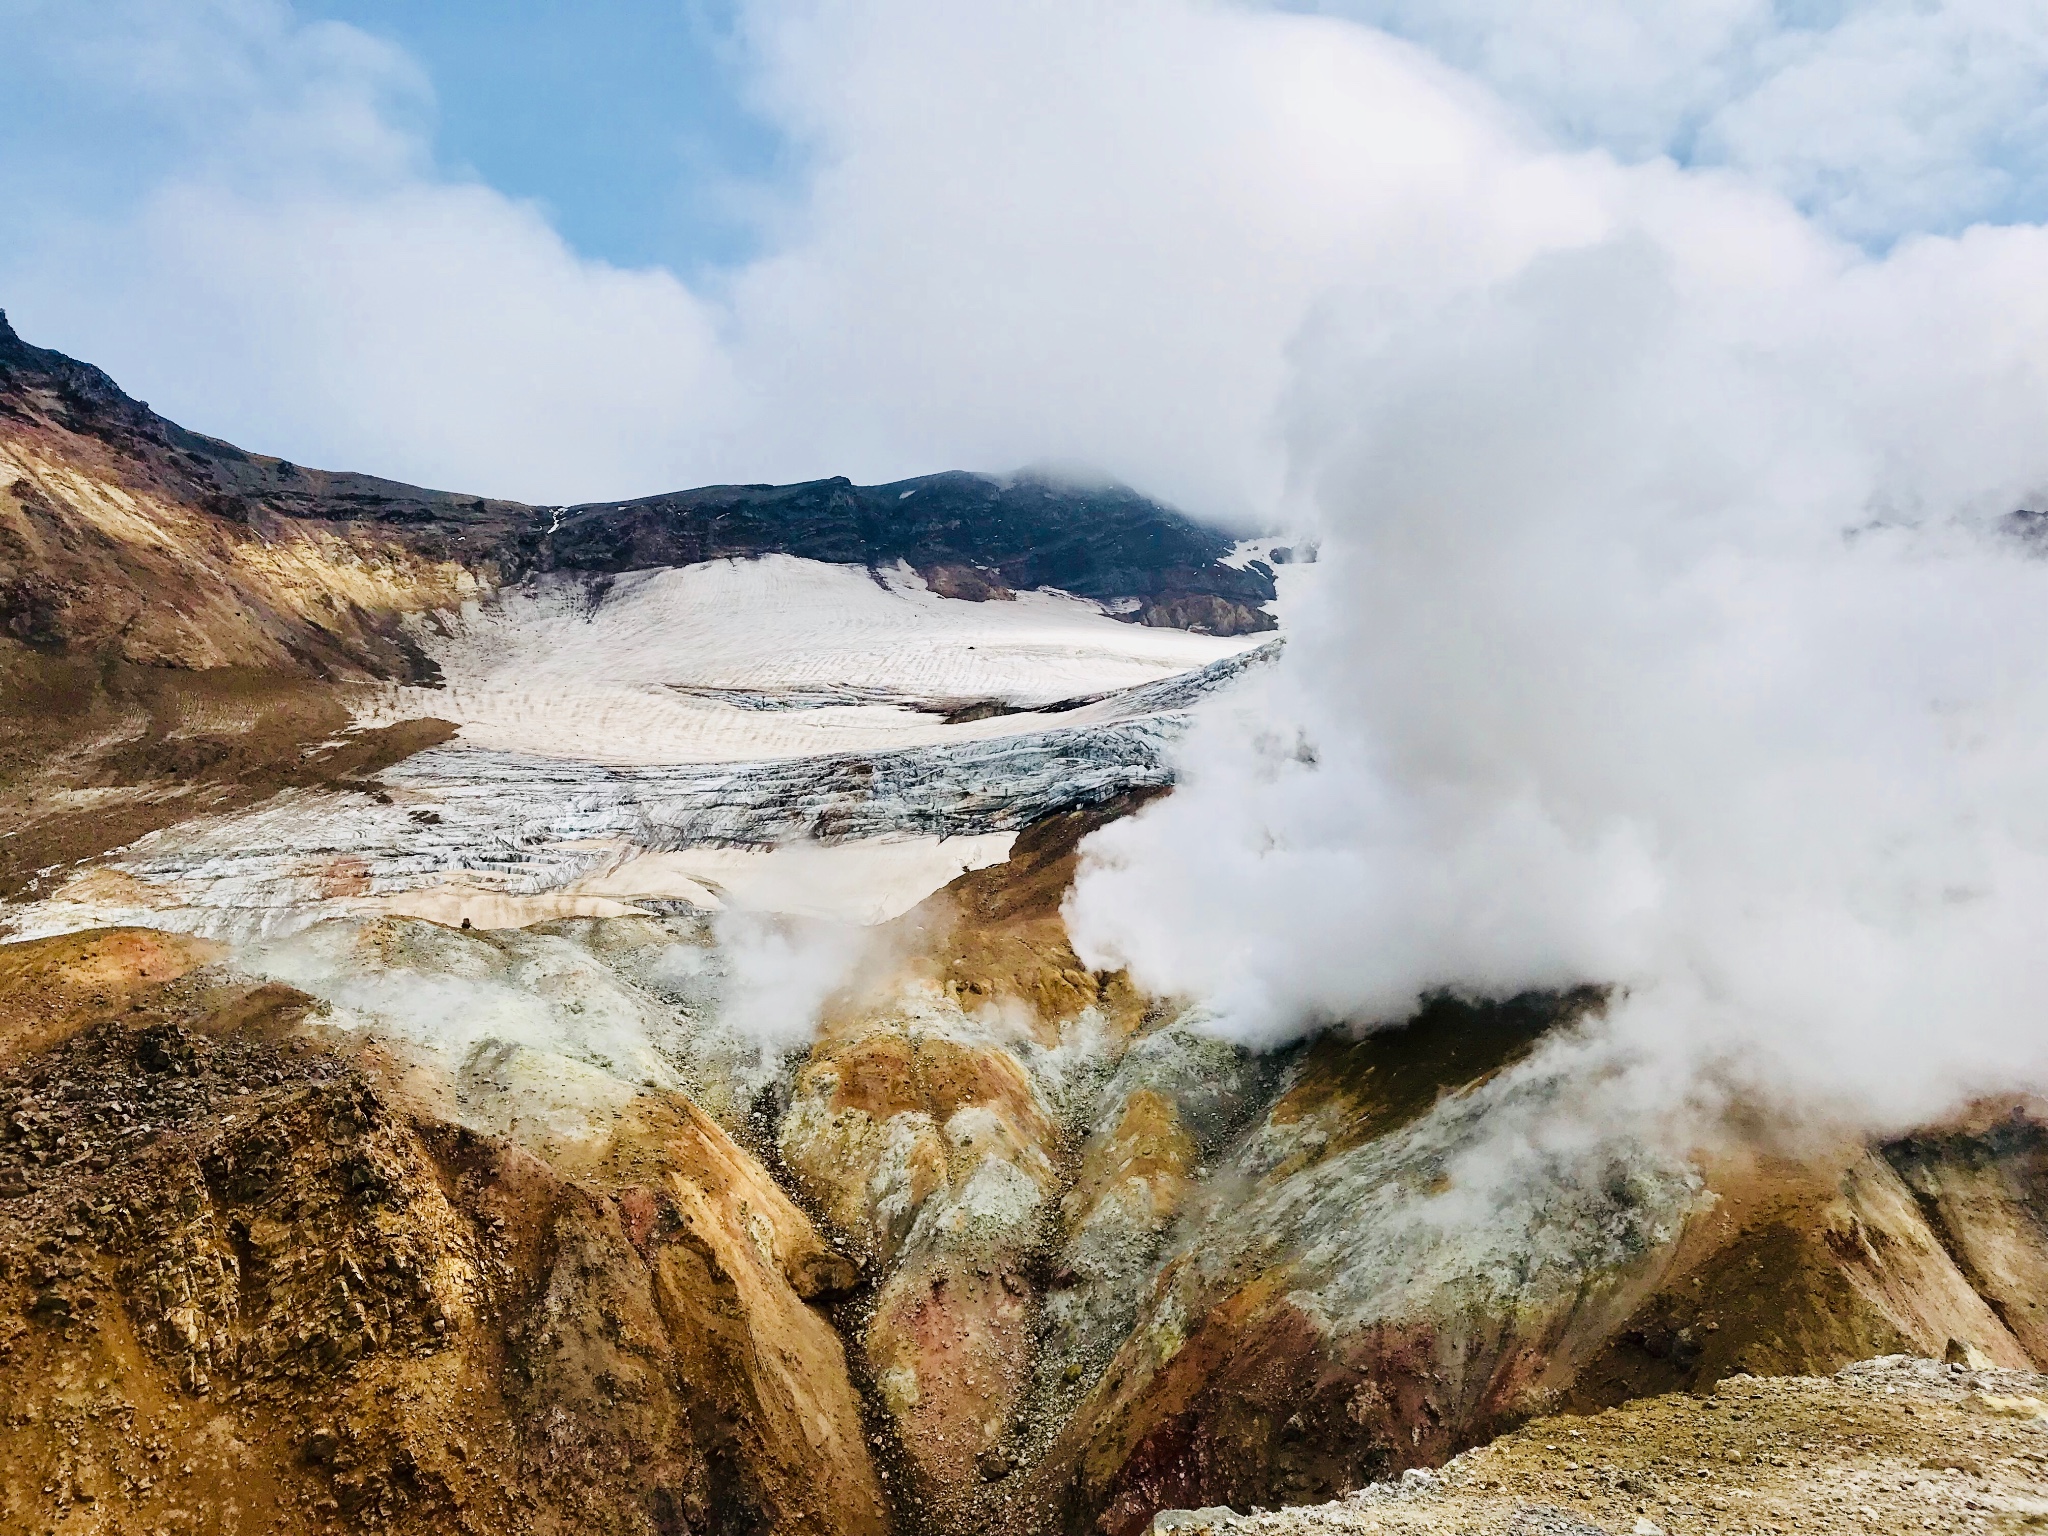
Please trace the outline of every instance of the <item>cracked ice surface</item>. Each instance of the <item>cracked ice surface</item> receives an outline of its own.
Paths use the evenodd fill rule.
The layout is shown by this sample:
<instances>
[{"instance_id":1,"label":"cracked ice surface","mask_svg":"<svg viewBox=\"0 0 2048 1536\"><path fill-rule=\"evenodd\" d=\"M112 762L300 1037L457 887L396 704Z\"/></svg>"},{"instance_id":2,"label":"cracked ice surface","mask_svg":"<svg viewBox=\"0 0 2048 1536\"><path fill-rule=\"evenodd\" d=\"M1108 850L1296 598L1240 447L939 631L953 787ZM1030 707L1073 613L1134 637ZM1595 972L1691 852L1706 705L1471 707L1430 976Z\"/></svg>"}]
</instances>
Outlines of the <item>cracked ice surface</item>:
<instances>
[{"instance_id":1,"label":"cracked ice surface","mask_svg":"<svg viewBox=\"0 0 2048 1536\"><path fill-rule=\"evenodd\" d=\"M962 871L1006 857L1010 836L1042 815L1172 781L1169 753L1196 702L1278 652L1273 641L1194 671L1131 688L1066 711L1007 716L1012 732L997 737L941 725L942 739L887 751L718 763L619 764L478 748L458 743L420 753L382 774L380 791L288 791L250 810L187 822L146 836L15 917L14 938L129 921L235 939L283 935L327 916L397 912L486 927L651 910L649 903L730 904L871 922L897 914ZM777 871L744 861L666 857L691 850L756 850L762 859L810 857L809 868Z\"/></svg>"}]
</instances>

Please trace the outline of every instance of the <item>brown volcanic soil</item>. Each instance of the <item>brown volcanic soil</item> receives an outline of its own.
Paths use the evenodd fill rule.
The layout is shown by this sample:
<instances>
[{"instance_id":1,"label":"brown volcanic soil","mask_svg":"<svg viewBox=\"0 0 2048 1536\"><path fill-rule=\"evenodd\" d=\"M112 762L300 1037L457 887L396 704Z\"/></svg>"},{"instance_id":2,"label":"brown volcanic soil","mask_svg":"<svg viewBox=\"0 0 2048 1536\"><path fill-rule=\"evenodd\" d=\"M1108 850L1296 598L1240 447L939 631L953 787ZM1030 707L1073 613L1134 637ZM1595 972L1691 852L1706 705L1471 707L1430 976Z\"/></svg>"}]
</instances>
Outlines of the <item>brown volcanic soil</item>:
<instances>
[{"instance_id":1,"label":"brown volcanic soil","mask_svg":"<svg viewBox=\"0 0 2048 1536\"><path fill-rule=\"evenodd\" d=\"M336 1052L305 1019L311 1000L285 987L238 982L210 965L212 947L142 931L112 931L0 948L0 1469L0 1530L87 1532L318 1530L332 1525L420 1532L789 1532L875 1536L887 1523L837 1337L813 1304L853 1274L750 1157L684 1100L645 1094L607 1151L572 1171L416 1113L371 1056Z\"/></svg>"},{"instance_id":2,"label":"brown volcanic soil","mask_svg":"<svg viewBox=\"0 0 2048 1536\"><path fill-rule=\"evenodd\" d=\"M1167 1371L1142 1364L1164 1324L1140 1297L1113 1367L1058 1353L1047 1309L1101 1284L1075 1240L1106 1206L1137 1192L1197 1247L1263 1239L1239 1198L1206 1204L1218 1133L1164 1078L1133 1079L1080 1139L1049 1114L1002 1040L850 1006L798 1068L778 1168L867 1269L864 1277L752 1154L679 1094L641 1092L608 1135L547 1156L437 1119L420 1068L321 1022L302 993L236 978L214 944L143 930L109 930L0 948L0 1531L315 1530L919 1533L1143 1531L1163 1504L1303 1502L1434 1461L1548 1405L1577 1408L1453 1460L1447 1492L1419 1478L1299 1519L1420 1533L1695 1531L2018 1530L2047 1436L1969 1392L2026 1397L2006 1376L1939 1376L1931 1406L1904 1412L1905 1378L1759 1385L1729 1376L1760 1360L1826 1370L1897 1340L1922 1353L1955 1336L2016 1367L2040 1300L2044 1132L2009 1104L1892 1146L1724 1159L1707 1172L1717 1196L1645 1267L1557 1322L1444 1312L1324 1337L1287 1298L1304 1277L1278 1249L1184 1323ZM1307 1049L1254 1105L1247 1131L1300 1149L1269 1170L1282 1182L1411 1133L1524 1055L1561 1008L1557 1000L1487 1010L1442 1003L1410 1028ZM946 995L1053 1012L1079 996L1136 1052L1160 1025L1115 979L1081 971L1056 924L1080 817L1039 829L1012 868L969 875L905 931L906 965ZM931 1144L902 1167L966 1215L985 1138L1044 1191L1038 1217L951 1240L912 1239L877 1206L857 1126L922 1124ZM1032 1383L1045 1357L1080 1373L1048 1398ZM1446 1344L1469 1350L1481 1373L1458 1386ZM804 1104L820 1114L808 1136L786 1134Z\"/></svg>"},{"instance_id":3,"label":"brown volcanic soil","mask_svg":"<svg viewBox=\"0 0 2048 1536\"><path fill-rule=\"evenodd\" d=\"M1023 1004L1040 1024L1053 1025L1093 1006L1126 1030L1134 1028L1151 1005L1122 972L1092 973L1073 951L1060 909L1075 876L1081 841L1102 826L1140 809L1165 791L1147 789L1126 792L1105 802L1048 816L1019 834L1005 863L959 876L940 893L889 926L886 941L915 955L911 970L932 980L951 998L970 1008L1001 1001Z\"/></svg>"}]
</instances>

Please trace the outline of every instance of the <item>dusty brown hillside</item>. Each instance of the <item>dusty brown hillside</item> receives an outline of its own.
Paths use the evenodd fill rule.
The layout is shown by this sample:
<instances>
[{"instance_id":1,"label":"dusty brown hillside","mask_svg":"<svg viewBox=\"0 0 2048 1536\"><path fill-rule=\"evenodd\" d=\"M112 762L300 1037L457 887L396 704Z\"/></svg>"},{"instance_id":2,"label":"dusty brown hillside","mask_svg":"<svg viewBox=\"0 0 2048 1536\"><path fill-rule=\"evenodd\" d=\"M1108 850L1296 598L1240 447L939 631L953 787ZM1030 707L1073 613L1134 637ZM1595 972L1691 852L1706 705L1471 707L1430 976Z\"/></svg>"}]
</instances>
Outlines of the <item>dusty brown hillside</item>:
<instances>
[{"instance_id":1,"label":"dusty brown hillside","mask_svg":"<svg viewBox=\"0 0 2048 1536\"><path fill-rule=\"evenodd\" d=\"M532 510L299 468L184 431L125 395L98 369L20 342L0 315L0 825L0 898L22 893L37 877L191 815L248 804L280 788L368 774L448 734L429 722L351 734L350 680L431 678L431 667L400 623L404 616L456 604L499 579L498 547Z\"/></svg>"},{"instance_id":2,"label":"dusty brown hillside","mask_svg":"<svg viewBox=\"0 0 2048 1536\"><path fill-rule=\"evenodd\" d=\"M0 1530L79 1532L315 1530L333 1525L413 1531L797 1531L865 1536L887 1525L838 1339L815 1305L855 1274L732 1139L681 1099L643 1094L604 1144L569 1169L418 1113L375 1058L322 1047L299 992L226 978L204 945L119 930L0 950L0 1127L0 1398Z\"/></svg>"},{"instance_id":3,"label":"dusty brown hillside","mask_svg":"<svg viewBox=\"0 0 2048 1536\"><path fill-rule=\"evenodd\" d=\"M53 890L79 862L191 817L248 806L286 788L355 783L454 733L446 722L424 718L366 730L353 728L346 686L235 668L196 672L115 661L44 655L0 639L0 892L0 901Z\"/></svg>"},{"instance_id":4,"label":"dusty brown hillside","mask_svg":"<svg viewBox=\"0 0 2048 1536\"><path fill-rule=\"evenodd\" d=\"M507 536L533 519L531 508L418 490L367 477L306 470L185 431L128 397L99 369L21 342L0 315L0 633L33 651L192 669L238 667L303 677L414 678L426 664L397 621L401 615L450 606L497 579Z\"/></svg>"}]
</instances>

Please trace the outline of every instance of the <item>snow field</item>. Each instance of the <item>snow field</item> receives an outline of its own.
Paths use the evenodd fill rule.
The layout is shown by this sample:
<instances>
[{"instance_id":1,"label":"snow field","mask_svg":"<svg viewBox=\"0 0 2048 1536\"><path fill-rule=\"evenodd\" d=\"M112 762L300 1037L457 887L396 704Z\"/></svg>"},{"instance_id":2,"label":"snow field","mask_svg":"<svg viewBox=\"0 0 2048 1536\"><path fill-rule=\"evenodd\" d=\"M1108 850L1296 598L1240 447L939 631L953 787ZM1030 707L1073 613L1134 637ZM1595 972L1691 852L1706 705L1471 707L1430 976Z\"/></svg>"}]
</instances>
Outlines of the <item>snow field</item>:
<instances>
[{"instance_id":1,"label":"snow field","mask_svg":"<svg viewBox=\"0 0 2048 1536\"><path fill-rule=\"evenodd\" d=\"M871 751L1015 733L1044 723L1005 715L949 727L946 710L988 701L1024 709L1158 681L1246 650L1260 637L1220 638L1118 622L1094 603L1055 592L1025 592L1008 602L973 603L938 597L905 565L881 572L775 555L624 574L607 585L564 578L542 579L418 626L421 643L442 669L446 687L381 689L359 712L365 726L430 715L458 723L463 745L612 764L719 762Z\"/></svg>"}]
</instances>

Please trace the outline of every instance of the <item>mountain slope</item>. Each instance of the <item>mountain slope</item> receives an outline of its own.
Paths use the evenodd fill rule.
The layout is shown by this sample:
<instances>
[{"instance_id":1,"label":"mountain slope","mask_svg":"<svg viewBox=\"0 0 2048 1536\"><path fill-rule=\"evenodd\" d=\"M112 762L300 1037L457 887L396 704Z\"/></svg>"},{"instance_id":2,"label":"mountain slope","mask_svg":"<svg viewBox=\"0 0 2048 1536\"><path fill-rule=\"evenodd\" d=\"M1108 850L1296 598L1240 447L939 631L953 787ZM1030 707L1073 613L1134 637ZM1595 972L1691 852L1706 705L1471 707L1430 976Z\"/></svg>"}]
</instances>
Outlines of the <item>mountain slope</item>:
<instances>
[{"instance_id":1,"label":"mountain slope","mask_svg":"<svg viewBox=\"0 0 2048 1536\"><path fill-rule=\"evenodd\" d=\"M102 370L20 340L0 312L0 633L43 651L70 650L176 667L258 666L306 675L430 680L428 669L395 620L407 613L446 606L536 572L613 573L772 553L871 567L906 560L944 594L979 599L1050 585L1125 608L1142 621L1229 635L1270 628L1271 573L1222 564L1232 540L1123 487L1082 488L956 473L866 489L838 479L793 486L714 487L629 502L555 509L427 490L365 475L306 469L185 430L126 395Z\"/></svg>"},{"instance_id":2,"label":"mountain slope","mask_svg":"<svg viewBox=\"0 0 2048 1536\"><path fill-rule=\"evenodd\" d=\"M184 431L128 397L100 370L22 343L0 315L0 634L42 655L68 654L187 669L241 667L306 677L425 677L431 674L397 622L402 614L458 603L499 578L489 552L526 510L476 514L456 500L360 477L305 471ZM407 514L365 532L357 523L382 508Z\"/></svg>"}]
</instances>

